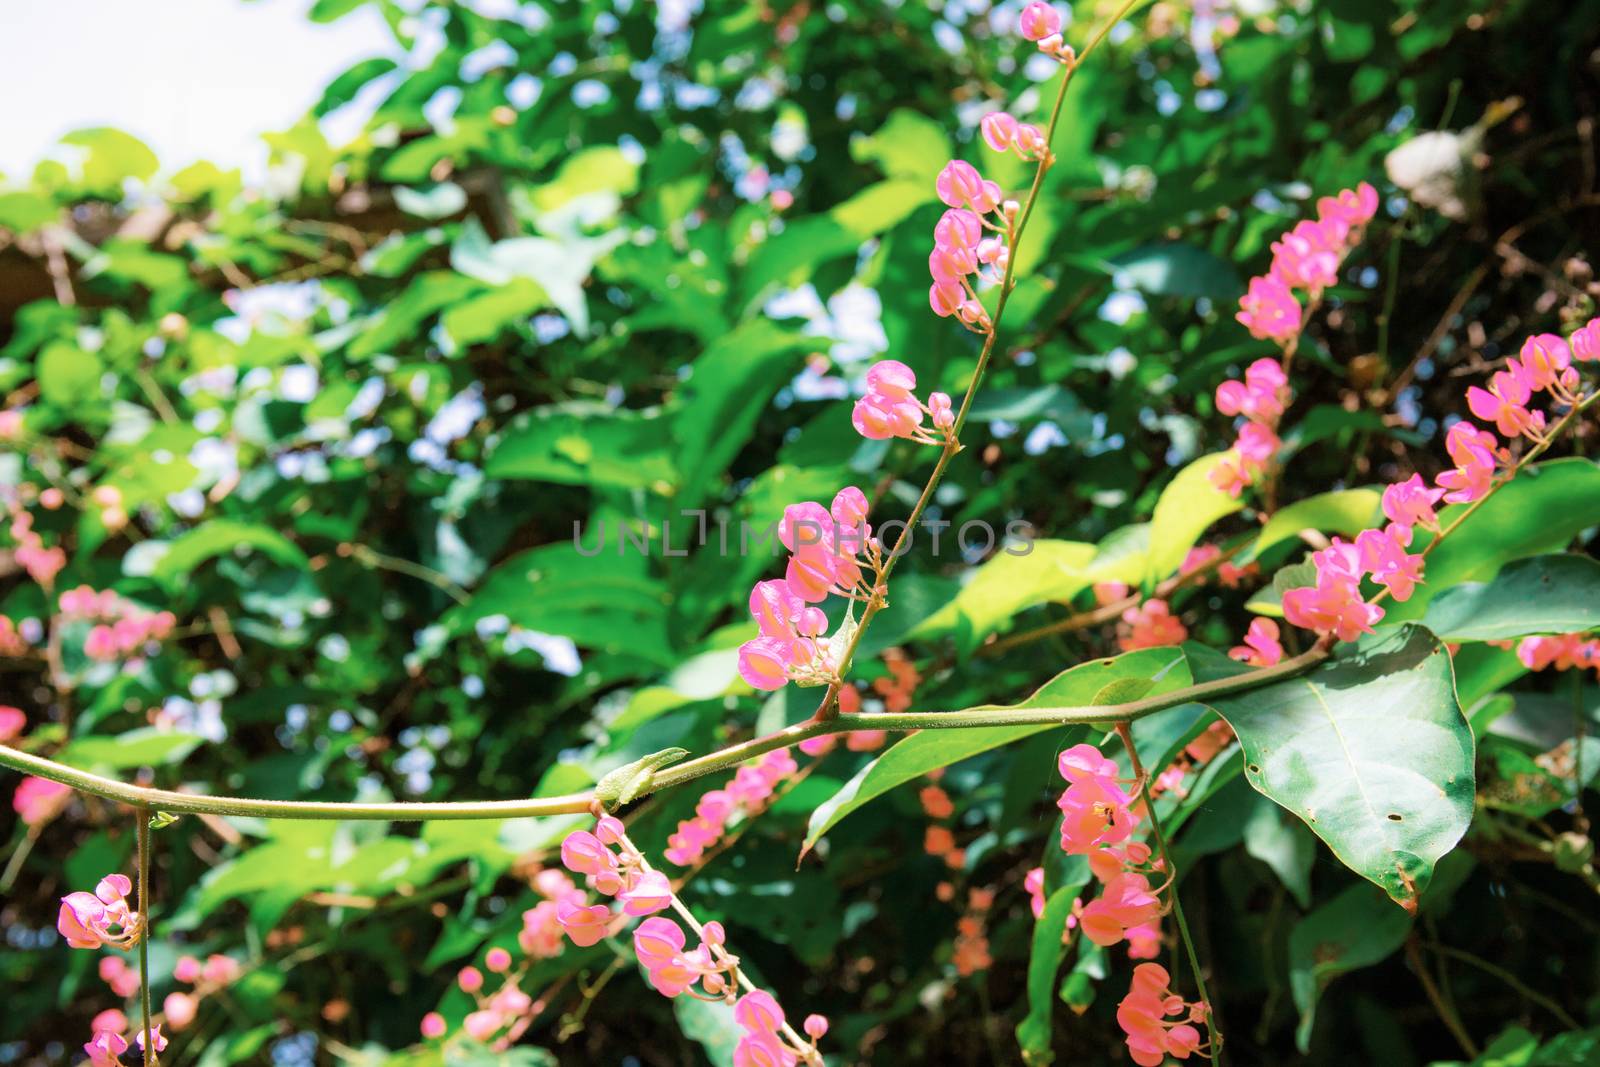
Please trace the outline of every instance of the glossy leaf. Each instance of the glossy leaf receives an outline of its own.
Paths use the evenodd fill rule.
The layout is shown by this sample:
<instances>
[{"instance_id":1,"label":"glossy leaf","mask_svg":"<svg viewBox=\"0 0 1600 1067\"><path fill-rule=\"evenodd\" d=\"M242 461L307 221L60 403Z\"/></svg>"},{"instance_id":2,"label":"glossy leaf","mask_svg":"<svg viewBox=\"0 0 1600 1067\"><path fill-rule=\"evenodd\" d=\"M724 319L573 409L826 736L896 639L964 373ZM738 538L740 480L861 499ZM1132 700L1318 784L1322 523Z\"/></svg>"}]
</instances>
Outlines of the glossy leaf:
<instances>
[{"instance_id":1,"label":"glossy leaf","mask_svg":"<svg viewBox=\"0 0 1600 1067\"><path fill-rule=\"evenodd\" d=\"M1434 595L1423 622L1443 639L1455 641L1507 640L1527 635L1586 632L1600 627L1600 563L1589 557L1570 555L1538 556L1510 563L1490 581L1461 583Z\"/></svg>"},{"instance_id":2,"label":"glossy leaf","mask_svg":"<svg viewBox=\"0 0 1600 1067\"><path fill-rule=\"evenodd\" d=\"M1156 504L1151 522L1149 558L1145 578L1146 585L1152 584L1176 572L1188 552L1217 520L1241 509L1244 503L1215 487L1209 479L1212 471L1227 458L1227 453L1213 453L1196 460L1182 469L1162 492Z\"/></svg>"},{"instance_id":3,"label":"glossy leaf","mask_svg":"<svg viewBox=\"0 0 1600 1067\"><path fill-rule=\"evenodd\" d=\"M1296 1044L1302 1052L1308 1051L1317 1003L1328 986L1340 975L1379 963L1399 948L1410 931L1412 920L1408 914L1389 905L1380 894L1367 885L1355 884L1309 914L1295 926L1289 937L1290 986L1301 1019L1296 1030Z\"/></svg>"},{"instance_id":4,"label":"glossy leaf","mask_svg":"<svg viewBox=\"0 0 1600 1067\"><path fill-rule=\"evenodd\" d=\"M1251 785L1301 818L1348 867L1383 888L1396 903L1413 910L1436 861L1458 843L1472 817L1473 736L1456 701L1449 657L1443 645L1424 628L1410 626L1340 651L1334 658L1306 675L1214 703L1239 736Z\"/></svg>"}]
</instances>

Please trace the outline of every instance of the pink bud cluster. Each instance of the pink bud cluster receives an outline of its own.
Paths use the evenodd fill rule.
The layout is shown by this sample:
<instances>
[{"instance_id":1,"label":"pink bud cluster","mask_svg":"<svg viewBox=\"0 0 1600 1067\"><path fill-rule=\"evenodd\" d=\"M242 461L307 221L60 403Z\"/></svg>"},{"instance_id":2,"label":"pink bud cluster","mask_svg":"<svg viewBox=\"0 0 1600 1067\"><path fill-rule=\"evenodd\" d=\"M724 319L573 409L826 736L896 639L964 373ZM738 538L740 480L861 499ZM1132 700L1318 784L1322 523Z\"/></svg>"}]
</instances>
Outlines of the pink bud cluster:
<instances>
[{"instance_id":1,"label":"pink bud cluster","mask_svg":"<svg viewBox=\"0 0 1600 1067\"><path fill-rule=\"evenodd\" d=\"M741 767L724 787L703 793L697 804L694 817L680 822L675 832L669 838L663 855L669 861L680 866L689 866L699 862L705 851L719 841L735 818L751 818L764 809L781 783L798 772L798 764L785 748L765 754L755 762Z\"/></svg>"},{"instance_id":2,"label":"pink bud cluster","mask_svg":"<svg viewBox=\"0 0 1600 1067\"><path fill-rule=\"evenodd\" d=\"M1252 562L1241 567L1228 559L1222 559L1222 548L1215 544L1204 544L1191 549L1179 567L1179 576L1184 577L1195 574L1214 563L1217 579L1225 588L1238 589L1245 578L1259 573L1259 565Z\"/></svg>"},{"instance_id":3,"label":"pink bud cluster","mask_svg":"<svg viewBox=\"0 0 1600 1067\"><path fill-rule=\"evenodd\" d=\"M674 920L655 914L672 906L689 918L665 876L653 869L628 839L621 821L607 814L598 818L594 833L576 830L565 837L561 850L563 864L574 873L584 875L591 888L621 901L624 915L647 917L633 931L634 950L654 989L671 999L686 993L704 999L721 999L733 1004L735 1020L743 1031L732 1058L736 1067L792 1067L801 1062L819 1067L823 1061L815 1042L827 1031L827 1020L813 1014L803 1023L809 1043L786 1024L782 1008L770 994L750 986L738 969L738 959L726 949L724 928L718 922L692 923L701 942L691 951L684 929ZM580 898L561 901L558 920L577 946L593 945L610 933L616 918L605 905L584 906ZM739 997L741 983L749 990Z\"/></svg>"},{"instance_id":4,"label":"pink bud cluster","mask_svg":"<svg viewBox=\"0 0 1600 1067\"><path fill-rule=\"evenodd\" d=\"M1041 0L1032 0L1023 10L1019 19L1019 28L1024 39L1035 42L1041 52L1051 56L1070 66L1076 62L1076 55L1071 46L1065 43L1062 34L1062 20L1060 14L1052 5Z\"/></svg>"},{"instance_id":5,"label":"pink bud cluster","mask_svg":"<svg viewBox=\"0 0 1600 1067\"><path fill-rule=\"evenodd\" d=\"M779 539L791 553L784 578L759 582L752 590L748 609L758 625L759 635L739 646L738 673L753 688L766 691L780 689L791 679L808 684L828 684L838 680L837 651L826 638L827 618L817 605L831 593L858 600L870 597L883 558L866 521L868 504L864 494L853 486L836 493L830 509L812 501L788 506L779 525Z\"/></svg>"},{"instance_id":6,"label":"pink bud cluster","mask_svg":"<svg viewBox=\"0 0 1600 1067\"><path fill-rule=\"evenodd\" d=\"M1179 618L1172 614L1168 602L1163 599L1153 598L1124 611L1118 630L1118 643L1123 652L1181 644L1188 636L1187 629Z\"/></svg>"},{"instance_id":7,"label":"pink bud cluster","mask_svg":"<svg viewBox=\"0 0 1600 1067\"><path fill-rule=\"evenodd\" d=\"M934 247L928 259L932 281L929 293L930 306L939 317L957 317L970 331L987 334L993 327L992 320L978 299L973 279L981 279L985 268L990 268L994 279L1003 277L1008 266L1010 238L1020 207L1015 201L1005 200L998 183L983 178L974 166L962 160L952 160L942 169L935 182L938 197L948 207L934 228ZM998 223L988 217L998 215Z\"/></svg>"},{"instance_id":8,"label":"pink bud cluster","mask_svg":"<svg viewBox=\"0 0 1600 1067\"><path fill-rule=\"evenodd\" d=\"M190 954L179 958L174 966L173 977L176 982L193 986L189 991L178 990L168 994L163 1000L162 1011L166 1023L173 1032L182 1031L192 1024L198 1012L199 1005L205 997L227 987L236 981L242 973L242 966L231 957L221 954L212 954L203 961Z\"/></svg>"},{"instance_id":9,"label":"pink bud cluster","mask_svg":"<svg viewBox=\"0 0 1600 1067\"><path fill-rule=\"evenodd\" d=\"M113 873L100 880L93 893L79 891L63 896L56 927L71 947L82 949L109 947L126 950L138 943L144 924L139 913L133 910L125 896L132 891L132 884L126 876Z\"/></svg>"},{"instance_id":10,"label":"pink bud cluster","mask_svg":"<svg viewBox=\"0 0 1600 1067\"><path fill-rule=\"evenodd\" d=\"M1207 1056L1197 1026L1205 1023L1208 1013L1205 1004L1187 1002L1170 991L1170 974L1157 963L1144 963L1135 967L1129 993L1118 1005L1117 1020L1125 1035L1130 1058L1141 1067L1159 1067L1169 1055L1182 1061L1193 1055Z\"/></svg>"},{"instance_id":11,"label":"pink bud cluster","mask_svg":"<svg viewBox=\"0 0 1600 1067\"><path fill-rule=\"evenodd\" d=\"M1386 487L1381 503L1388 525L1361 532L1351 544L1336 538L1329 547L1311 556L1316 569L1316 585L1288 590L1283 597L1284 617L1290 624L1348 641L1368 632L1385 615L1381 606L1366 601L1361 590L1362 578L1371 578L1398 601L1406 601L1422 578L1423 555L1407 553L1416 525L1437 532L1441 529L1435 507L1439 502L1470 503L1483 499L1494 488L1500 468L1510 462L1511 452L1493 434L1466 419L1451 425L1444 444L1455 466L1440 473L1430 489L1418 474ZM1474 386L1468 389L1468 404L1479 418L1492 418L1503 437L1544 443L1545 414L1525 406L1536 393L1547 392L1555 403L1571 407L1580 403L1578 374L1572 363L1600 359L1600 318L1576 331L1571 344L1549 333L1528 338L1519 357L1507 360L1508 370L1496 372L1487 391Z\"/></svg>"},{"instance_id":12,"label":"pink bud cluster","mask_svg":"<svg viewBox=\"0 0 1600 1067\"><path fill-rule=\"evenodd\" d=\"M1222 383L1215 392L1218 411L1229 416L1241 416L1246 420L1241 426L1236 440L1226 457L1210 473L1211 483L1237 499L1243 489L1260 481L1281 445L1275 430L1292 396L1287 377L1279 363L1275 359L1265 358L1254 361L1247 369L1243 381L1229 379Z\"/></svg>"},{"instance_id":13,"label":"pink bud cluster","mask_svg":"<svg viewBox=\"0 0 1600 1067\"><path fill-rule=\"evenodd\" d=\"M103 1029L95 1028L93 1038L83 1046L91 1067L123 1067L121 1056L127 1052L130 1046L129 1040L119 1031L127 1026L127 1020L117 1013L123 1027ZM154 1052L159 1053L167 1048L168 1042L161 1032L160 1023L151 1026L151 1044ZM152 1063L154 1059L144 1056L144 1032L142 1026L134 1027L133 1043L139 1050L139 1063Z\"/></svg>"},{"instance_id":14,"label":"pink bud cluster","mask_svg":"<svg viewBox=\"0 0 1600 1067\"><path fill-rule=\"evenodd\" d=\"M913 371L905 364L892 360L883 360L873 365L866 374L867 392L854 404L851 423L862 436L872 440L903 438L929 444L945 444L954 424L955 416L950 395L940 392L931 393L925 405L915 395L916 379ZM936 432L931 433L922 426L925 415Z\"/></svg>"},{"instance_id":15,"label":"pink bud cluster","mask_svg":"<svg viewBox=\"0 0 1600 1067\"><path fill-rule=\"evenodd\" d=\"M1020 122L1009 113L1001 111L988 114L980 121L980 132L985 142L996 152L1014 151L1025 161L1047 161L1052 157L1043 132L1035 125Z\"/></svg>"},{"instance_id":16,"label":"pink bud cluster","mask_svg":"<svg viewBox=\"0 0 1600 1067\"><path fill-rule=\"evenodd\" d=\"M151 650L151 646L169 636L176 623L175 616L169 611L149 612L109 590L97 591L85 585L62 592L58 601L60 613L65 620L93 622L84 643L84 652L89 658L104 662L128 658Z\"/></svg>"}]
</instances>

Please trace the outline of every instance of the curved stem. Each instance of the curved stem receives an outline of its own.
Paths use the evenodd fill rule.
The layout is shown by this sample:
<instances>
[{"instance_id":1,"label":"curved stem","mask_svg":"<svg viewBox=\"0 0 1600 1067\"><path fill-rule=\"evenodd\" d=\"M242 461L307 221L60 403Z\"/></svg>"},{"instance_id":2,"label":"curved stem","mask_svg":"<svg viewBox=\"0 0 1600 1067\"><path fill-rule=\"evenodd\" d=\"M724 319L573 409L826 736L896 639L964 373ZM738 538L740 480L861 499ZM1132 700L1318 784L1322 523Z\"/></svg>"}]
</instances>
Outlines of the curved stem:
<instances>
[{"instance_id":1,"label":"curved stem","mask_svg":"<svg viewBox=\"0 0 1600 1067\"><path fill-rule=\"evenodd\" d=\"M1109 727L1187 703L1200 702L1255 689L1303 673L1325 660L1332 650L1320 644L1307 652L1277 665L1128 702L1089 706L987 707L948 711L840 715L824 720L814 719L657 771L648 791L660 790L729 769L748 759L813 737L854 732L1086 724ZM591 792L532 799L487 801L358 803L290 801L201 795L135 786L0 744L0 765L68 785L88 794L164 812L289 819L330 820L431 821L519 818L588 812L595 799Z\"/></svg>"}]
</instances>

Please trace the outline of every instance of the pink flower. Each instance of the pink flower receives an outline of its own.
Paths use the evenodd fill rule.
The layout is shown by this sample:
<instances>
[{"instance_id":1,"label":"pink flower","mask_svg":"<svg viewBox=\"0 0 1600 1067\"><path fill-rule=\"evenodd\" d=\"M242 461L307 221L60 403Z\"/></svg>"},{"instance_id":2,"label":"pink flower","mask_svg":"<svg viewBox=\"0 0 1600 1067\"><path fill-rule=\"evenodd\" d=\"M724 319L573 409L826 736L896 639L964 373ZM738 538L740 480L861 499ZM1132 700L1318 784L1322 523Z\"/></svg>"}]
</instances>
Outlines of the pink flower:
<instances>
[{"instance_id":1,"label":"pink flower","mask_svg":"<svg viewBox=\"0 0 1600 1067\"><path fill-rule=\"evenodd\" d=\"M110 1008L99 1013L91 1020L90 1029L93 1034L103 1031L109 1031L120 1034L128 1029L128 1019L121 1010Z\"/></svg>"},{"instance_id":2,"label":"pink flower","mask_svg":"<svg viewBox=\"0 0 1600 1067\"><path fill-rule=\"evenodd\" d=\"M1339 266L1347 247L1348 225L1338 220L1319 221L1303 220L1271 246L1274 255L1270 270L1272 275L1287 285L1309 290L1314 296L1337 282Z\"/></svg>"},{"instance_id":3,"label":"pink flower","mask_svg":"<svg viewBox=\"0 0 1600 1067\"><path fill-rule=\"evenodd\" d=\"M916 386L916 379L913 371L903 363L893 360L880 360L867 371L866 382L869 391L896 402L914 400L913 393Z\"/></svg>"},{"instance_id":4,"label":"pink flower","mask_svg":"<svg viewBox=\"0 0 1600 1067\"><path fill-rule=\"evenodd\" d=\"M803 1023L803 1031L815 1042L825 1036L829 1029L828 1020L822 1015L813 1013L807 1016Z\"/></svg>"},{"instance_id":5,"label":"pink flower","mask_svg":"<svg viewBox=\"0 0 1600 1067\"><path fill-rule=\"evenodd\" d=\"M466 966L459 971L457 977L457 984L462 991L472 994L481 990L484 984L484 976L476 967Z\"/></svg>"},{"instance_id":6,"label":"pink flower","mask_svg":"<svg viewBox=\"0 0 1600 1067\"><path fill-rule=\"evenodd\" d=\"M132 912L125 895L133 888L127 876L113 874L102 879L97 885L94 893L74 892L63 897L57 923L58 930L72 948L93 949L107 945L124 948L136 942L138 934L137 914Z\"/></svg>"},{"instance_id":7,"label":"pink flower","mask_svg":"<svg viewBox=\"0 0 1600 1067\"><path fill-rule=\"evenodd\" d=\"M935 247L975 251L984 238L984 231L981 217L970 210L954 208L944 212L934 229Z\"/></svg>"},{"instance_id":8,"label":"pink flower","mask_svg":"<svg viewBox=\"0 0 1600 1067\"><path fill-rule=\"evenodd\" d=\"M1279 643L1280 629L1274 620L1258 616L1251 623L1241 645L1231 649L1229 655L1233 658L1258 667L1272 666L1282 660L1284 653L1283 646Z\"/></svg>"},{"instance_id":9,"label":"pink flower","mask_svg":"<svg viewBox=\"0 0 1600 1067\"><path fill-rule=\"evenodd\" d=\"M473 1039L482 1042L486 1042L493 1038L503 1026L502 1018L497 1011L487 1010L480 1010L468 1014L463 1021L463 1029Z\"/></svg>"},{"instance_id":10,"label":"pink flower","mask_svg":"<svg viewBox=\"0 0 1600 1067\"><path fill-rule=\"evenodd\" d=\"M1520 351L1521 361L1512 360L1508 364L1530 389L1536 391L1548 389L1552 384L1561 383L1572 362L1572 354L1567 342L1557 335L1545 333L1532 336L1525 341Z\"/></svg>"},{"instance_id":11,"label":"pink flower","mask_svg":"<svg viewBox=\"0 0 1600 1067\"><path fill-rule=\"evenodd\" d=\"M173 975L175 980L187 984L193 984L201 978L202 966L199 960L195 956L186 955L179 958L174 967Z\"/></svg>"},{"instance_id":12,"label":"pink flower","mask_svg":"<svg viewBox=\"0 0 1600 1067\"><path fill-rule=\"evenodd\" d=\"M122 1067L119 1057L129 1048L127 1040L119 1034L109 1031L95 1032L92 1040L83 1046L92 1067Z\"/></svg>"},{"instance_id":13,"label":"pink flower","mask_svg":"<svg viewBox=\"0 0 1600 1067\"><path fill-rule=\"evenodd\" d=\"M1297 336L1302 326L1302 309L1289 288L1282 280L1269 276L1259 276L1251 279L1247 293L1240 301L1241 310L1236 317L1258 339L1271 339L1281 344Z\"/></svg>"},{"instance_id":14,"label":"pink flower","mask_svg":"<svg viewBox=\"0 0 1600 1067\"><path fill-rule=\"evenodd\" d=\"M1468 406L1476 417L1495 422L1498 432L1507 439L1515 438L1531 430L1536 431L1543 426L1543 414L1531 412L1525 407L1532 396L1528 385L1520 376L1509 371L1498 371L1492 376L1490 388L1486 390L1476 386L1469 387L1467 391Z\"/></svg>"},{"instance_id":15,"label":"pink flower","mask_svg":"<svg viewBox=\"0 0 1600 1067\"><path fill-rule=\"evenodd\" d=\"M1404 529L1404 543L1409 544L1412 527L1419 524L1429 529L1438 530L1438 519L1433 507L1444 495L1444 489L1427 489L1420 475L1414 474L1404 481L1392 484L1385 489L1382 498L1382 511L1395 525Z\"/></svg>"},{"instance_id":16,"label":"pink flower","mask_svg":"<svg viewBox=\"0 0 1600 1067\"><path fill-rule=\"evenodd\" d=\"M734 1012L735 1021L748 1032L765 1033L775 1033L784 1025L785 1017L782 1008L771 994L761 990L754 990L745 994L735 1003Z\"/></svg>"},{"instance_id":17,"label":"pink flower","mask_svg":"<svg viewBox=\"0 0 1600 1067\"><path fill-rule=\"evenodd\" d=\"M1005 111L989 113L980 121L980 132L986 143L994 150L998 152L1008 151L1013 143L1019 123L1013 116Z\"/></svg>"},{"instance_id":18,"label":"pink flower","mask_svg":"<svg viewBox=\"0 0 1600 1067\"><path fill-rule=\"evenodd\" d=\"M429 1012L423 1016L420 1026L420 1032L422 1037L427 1040L435 1040L444 1036L447 1031L447 1024L442 1015L437 1012Z\"/></svg>"},{"instance_id":19,"label":"pink flower","mask_svg":"<svg viewBox=\"0 0 1600 1067\"><path fill-rule=\"evenodd\" d=\"M595 835L587 831L574 830L565 837L561 846L562 864L574 873L594 875L610 871L616 866L616 856Z\"/></svg>"},{"instance_id":20,"label":"pink flower","mask_svg":"<svg viewBox=\"0 0 1600 1067\"><path fill-rule=\"evenodd\" d=\"M1569 341L1572 358L1580 362L1589 362L1600 360L1600 317L1591 320L1572 334Z\"/></svg>"},{"instance_id":21,"label":"pink flower","mask_svg":"<svg viewBox=\"0 0 1600 1067\"><path fill-rule=\"evenodd\" d=\"M1436 486L1449 490L1442 499L1451 503L1470 503L1485 496L1493 486L1496 463L1499 456L1494 438L1467 420L1462 420L1451 427L1446 436L1446 449L1457 465L1455 469L1442 472L1436 477Z\"/></svg>"},{"instance_id":22,"label":"pink flower","mask_svg":"<svg viewBox=\"0 0 1600 1067\"><path fill-rule=\"evenodd\" d=\"M1061 16L1055 8L1042 0L1032 0L1023 10L1019 18L1019 28L1023 37L1030 41L1038 41L1060 33L1062 25Z\"/></svg>"},{"instance_id":23,"label":"pink flower","mask_svg":"<svg viewBox=\"0 0 1600 1067\"><path fill-rule=\"evenodd\" d=\"M772 691L783 688L788 680L788 668L791 657L789 644L773 638L761 637L745 642L739 647L738 662L738 673L747 683L757 690Z\"/></svg>"},{"instance_id":24,"label":"pink flower","mask_svg":"<svg viewBox=\"0 0 1600 1067\"><path fill-rule=\"evenodd\" d=\"M1159 920L1128 927L1123 933L1128 943L1128 955L1130 959L1139 960L1155 959L1159 956L1161 948L1161 937Z\"/></svg>"},{"instance_id":25,"label":"pink flower","mask_svg":"<svg viewBox=\"0 0 1600 1067\"><path fill-rule=\"evenodd\" d=\"M1181 644L1188 637L1188 631L1177 617L1173 616L1166 600L1152 599L1137 607L1127 609L1122 615L1123 625L1119 627L1118 645L1125 651Z\"/></svg>"},{"instance_id":26,"label":"pink flower","mask_svg":"<svg viewBox=\"0 0 1600 1067\"><path fill-rule=\"evenodd\" d=\"M667 909L672 904L672 890L665 875L656 871L647 871L639 876L632 887L617 896L622 903L625 914L632 916L647 916Z\"/></svg>"},{"instance_id":27,"label":"pink flower","mask_svg":"<svg viewBox=\"0 0 1600 1067\"><path fill-rule=\"evenodd\" d=\"M1324 576L1320 575L1316 586L1291 589L1283 594L1284 617L1290 624L1321 633L1334 633L1341 641L1351 641L1361 634L1373 632L1372 626L1384 616L1383 608L1366 603L1360 592L1358 579L1348 577Z\"/></svg>"},{"instance_id":28,"label":"pink flower","mask_svg":"<svg viewBox=\"0 0 1600 1067\"><path fill-rule=\"evenodd\" d=\"M1035 919L1042 917L1046 904L1046 900L1044 892L1045 874L1043 867L1038 867L1029 871L1024 880L1024 888L1030 897L1030 908Z\"/></svg>"},{"instance_id":29,"label":"pink flower","mask_svg":"<svg viewBox=\"0 0 1600 1067\"><path fill-rule=\"evenodd\" d=\"M952 160L942 169L936 180L936 191L939 199L951 208L969 207L980 215L992 212L1000 205L1002 194L997 183L985 180L972 165L960 160Z\"/></svg>"},{"instance_id":30,"label":"pink flower","mask_svg":"<svg viewBox=\"0 0 1600 1067\"><path fill-rule=\"evenodd\" d=\"M1317 206L1319 217L1324 220L1339 220L1353 230L1361 228L1375 216L1379 205L1379 198L1376 189L1368 183L1362 182L1354 189L1343 190L1334 196L1318 199Z\"/></svg>"},{"instance_id":31,"label":"pink flower","mask_svg":"<svg viewBox=\"0 0 1600 1067\"><path fill-rule=\"evenodd\" d=\"M174 1031L181 1031L188 1027L196 1017L198 1009L198 999L193 995L181 992L174 992L167 995L164 999L162 1007L163 1016L168 1026Z\"/></svg>"},{"instance_id":32,"label":"pink flower","mask_svg":"<svg viewBox=\"0 0 1600 1067\"><path fill-rule=\"evenodd\" d=\"M870 393L858 400L852 410L852 425L864 437L870 440L883 440L896 437L914 438L923 416L921 409L916 403L894 403L875 393ZM945 313L954 314L962 301L957 301L954 310ZM933 290L937 294L941 287L936 283ZM961 300L966 298L962 292Z\"/></svg>"},{"instance_id":33,"label":"pink flower","mask_svg":"<svg viewBox=\"0 0 1600 1067\"><path fill-rule=\"evenodd\" d=\"M89 658L101 661L116 660L119 651L115 632L111 626L102 624L92 627L85 641L84 652Z\"/></svg>"},{"instance_id":34,"label":"pink flower","mask_svg":"<svg viewBox=\"0 0 1600 1067\"><path fill-rule=\"evenodd\" d=\"M602 905L583 906L572 901L562 901L557 904L557 915L558 921L571 940L579 947L587 947L596 944L606 936L612 919L610 909Z\"/></svg>"},{"instance_id":35,"label":"pink flower","mask_svg":"<svg viewBox=\"0 0 1600 1067\"><path fill-rule=\"evenodd\" d=\"M0 743L7 743L21 735L26 728L27 724L25 713L16 707L0 705Z\"/></svg>"},{"instance_id":36,"label":"pink flower","mask_svg":"<svg viewBox=\"0 0 1600 1067\"><path fill-rule=\"evenodd\" d=\"M512 964L512 958L509 952L504 948L496 947L489 950L485 958L485 964L490 971L496 973L504 973L509 970Z\"/></svg>"},{"instance_id":37,"label":"pink flower","mask_svg":"<svg viewBox=\"0 0 1600 1067\"><path fill-rule=\"evenodd\" d=\"M1111 879L1100 896L1085 907L1079 917L1080 925L1086 937L1095 944L1105 948L1122 940L1127 928L1153 923L1159 918L1160 898L1151 891L1147 878L1139 873L1123 872Z\"/></svg>"},{"instance_id":38,"label":"pink flower","mask_svg":"<svg viewBox=\"0 0 1600 1067\"><path fill-rule=\"evenodd\" d=\"M1559 635L1526 637L1519 642L1516 649L1516 655L1520 662L1530 670L1541 671L1553 666L1559 671L1579 667L1600 666L1600 641L1588 639L1582 634Z\"/></svg>"},{"instance_id":39,"label":"pink flower","mask_svg":"<svg viewBox=\"0 0 1600 1067\"><path fill-rule=\"evenodd\" d=\"M1409 599L1415 587L1421 581L1422 555L1408 555L1396 535L1396 527L1390 527L1385 530L1370 529L1362 532L1356 539L1356 546L1360 551L1362 568L1371 575L1375 581L1386 586L1395 599L1402 602Z\"/></svg>"}]
</instances>

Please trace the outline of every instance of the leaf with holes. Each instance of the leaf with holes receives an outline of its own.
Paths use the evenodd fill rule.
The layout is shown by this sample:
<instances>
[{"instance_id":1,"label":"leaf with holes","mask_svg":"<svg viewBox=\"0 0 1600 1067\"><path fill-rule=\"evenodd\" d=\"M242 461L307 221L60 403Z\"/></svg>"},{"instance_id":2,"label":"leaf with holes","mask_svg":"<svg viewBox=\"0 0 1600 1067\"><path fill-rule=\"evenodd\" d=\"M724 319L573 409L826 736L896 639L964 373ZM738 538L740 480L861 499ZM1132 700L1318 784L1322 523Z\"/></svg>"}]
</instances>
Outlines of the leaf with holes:
<instances>
[{"instance_id":1,"label":"leaf with holes","mask_svg":"<svg viewBox=\"0 0 1600 1067\"><path fill-rule=\"evenodd\" d=\"M1502 640L1537 634L1586 632L1600 627L1600 562L1584 556L1559 554L1529 558L1509 564L1491 581L1484 583L1464 583L1437 594L1426 611L1425 624L1444 639L1479 641Z\"/></svg>"},{"instance_id":2,"label":"leaf with holes","mask_svg":"<svg viewBox=\"0 0 1600 1067\"><path fill-rule=\"evenodd\" d=\"M1422 626L1409 626L1347 648L1312 673L1213 704L1241 738L1250 785L1301 818L1347 866L1384 889L1394 901L1411 911L1432 875L1434 863L1453 848L1465 832L1474 809L1473 736L1456 698L1451 662L1443 645Z\"/></svg>"}]
</instances>

